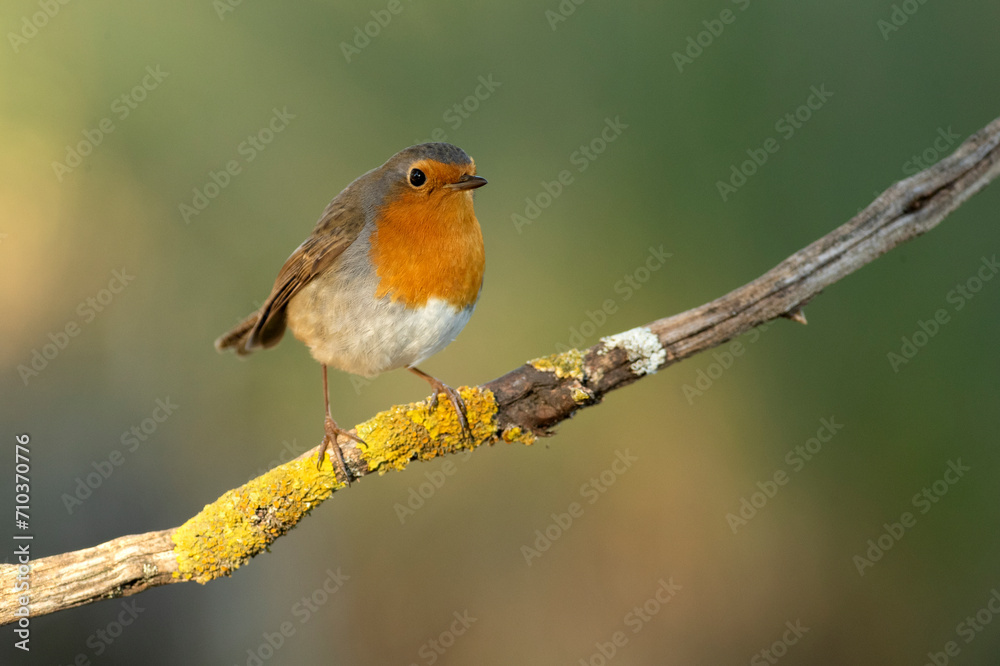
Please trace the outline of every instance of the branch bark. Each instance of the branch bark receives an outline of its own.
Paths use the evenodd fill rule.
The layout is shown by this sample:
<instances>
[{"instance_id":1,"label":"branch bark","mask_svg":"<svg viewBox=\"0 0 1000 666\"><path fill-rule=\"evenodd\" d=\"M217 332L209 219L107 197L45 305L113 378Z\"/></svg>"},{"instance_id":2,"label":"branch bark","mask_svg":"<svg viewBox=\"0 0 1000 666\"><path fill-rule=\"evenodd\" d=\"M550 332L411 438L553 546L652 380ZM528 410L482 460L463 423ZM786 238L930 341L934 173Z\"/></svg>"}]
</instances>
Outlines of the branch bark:
<instances>
[{"instance_id":1,"label":"branch bark","mask_svg":"<svg viewBox=\"0 0 1000 666\"><path fill-rule=\"evenodd\" d=\"M995 178L1000 170L1000 121L999 117L934 166L889 188L850 221L791 256L755 280L703 306L606 338L591 348L536 359L483 386L461 389L469 410L472 437L464 436L447 400L432 410L427 401L393 407L354 429L367 442L366 446L341 437L345 460L356 477L402 469L413 460L425 460L500 440L529 444L580 409L600 402L604 395L674 363L721 344L769 320L782 317L806 323L801 308L824 289L897 246L934 228L951 212ZM318 448L229 492L179 528L122 537L90 548L30 562L30 617L34 617L107 598L132 595L158 585L191 580L203 583L232 572L290 529L313 508L341 488L328 463L318 471L313 460ZM14 593L19 565L0 564L0 625L16 621L21 592Z\"/></svg>"}]
</instances>

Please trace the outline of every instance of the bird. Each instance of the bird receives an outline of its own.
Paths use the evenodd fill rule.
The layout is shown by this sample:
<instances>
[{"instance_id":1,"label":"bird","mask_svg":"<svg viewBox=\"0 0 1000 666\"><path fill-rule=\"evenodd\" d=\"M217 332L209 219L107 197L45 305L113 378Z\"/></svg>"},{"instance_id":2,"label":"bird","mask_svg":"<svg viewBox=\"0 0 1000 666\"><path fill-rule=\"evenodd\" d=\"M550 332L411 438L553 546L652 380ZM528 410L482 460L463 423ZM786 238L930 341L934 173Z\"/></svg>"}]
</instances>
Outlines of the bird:
<instances>
[{"instance_id":1,"label":"bird","mask_svg":"<svg viewBox=\"0 0 1000 666\"><path fill-rule=\"evenodd\" d=\"M316 461L321 466L328 448L336 456L335 468L350 484L351 478L336 438L340 435L364 444L360 438L336 424L330 408L327 367L370 378L392 369L405 368L432 386L431 406L436 408L439 394L444 394L454 408L464 433L469 431L464 402L457 391L416 366L448 346L468 323L481 293L485 266L485 252L482 231L474 211L473 191L488 182L476 173L476 163L464 150L448 143L436 142L409 146L352 182L326 206L310 236L295 249L278 272L272 290L261 307L215 341L217 351L232 350L241 356L277 345L288 327L322 367L325 414L323 440Z\"/></svg>"}]
</instances>

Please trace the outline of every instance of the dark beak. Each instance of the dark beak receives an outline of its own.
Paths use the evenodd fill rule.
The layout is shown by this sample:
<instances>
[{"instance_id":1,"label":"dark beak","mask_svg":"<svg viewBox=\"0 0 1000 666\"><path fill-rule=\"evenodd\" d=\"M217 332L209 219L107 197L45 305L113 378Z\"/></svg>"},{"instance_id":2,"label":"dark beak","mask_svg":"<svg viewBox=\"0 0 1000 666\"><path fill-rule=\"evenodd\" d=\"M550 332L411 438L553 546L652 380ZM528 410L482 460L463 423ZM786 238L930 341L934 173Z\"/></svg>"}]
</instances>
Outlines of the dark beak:
<instances>
[{"instance_id":1,"label":"dark beak","mask_svg":"<svg viewBox=\"0 0 1000 666\"><path fill-rule=\"evenodd\" d=\"M487 184L488 181L482 177L470 175L463 175L457 182L448 184L444 187L455 190L469 190L477 188Z\"/></svg>"}]
</instances>

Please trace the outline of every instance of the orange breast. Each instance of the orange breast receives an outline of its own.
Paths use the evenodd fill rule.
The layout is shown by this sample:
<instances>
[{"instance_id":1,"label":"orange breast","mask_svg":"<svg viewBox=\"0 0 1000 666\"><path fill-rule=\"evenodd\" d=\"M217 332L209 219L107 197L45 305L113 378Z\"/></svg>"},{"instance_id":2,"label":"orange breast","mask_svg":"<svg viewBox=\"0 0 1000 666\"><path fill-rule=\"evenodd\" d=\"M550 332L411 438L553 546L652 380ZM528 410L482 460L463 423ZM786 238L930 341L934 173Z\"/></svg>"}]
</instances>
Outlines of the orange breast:
<instances>
[{"instance_id":1,"label":"orange breast","mask_svg":"<svg viewBox=\"0 0 1000 666\"><path fill-rule=\"evenodd\" d=\"M439 298L458 308L463 308L476 302L481 287L485 263L485 255L481 230L474 213L471 193L440 191L429 194L404 193L399 199L382 209L371 239L370 256L379 278L376 298L387 296L412 307L424 306L431 298Z\"/></svg>"}]
</instances>

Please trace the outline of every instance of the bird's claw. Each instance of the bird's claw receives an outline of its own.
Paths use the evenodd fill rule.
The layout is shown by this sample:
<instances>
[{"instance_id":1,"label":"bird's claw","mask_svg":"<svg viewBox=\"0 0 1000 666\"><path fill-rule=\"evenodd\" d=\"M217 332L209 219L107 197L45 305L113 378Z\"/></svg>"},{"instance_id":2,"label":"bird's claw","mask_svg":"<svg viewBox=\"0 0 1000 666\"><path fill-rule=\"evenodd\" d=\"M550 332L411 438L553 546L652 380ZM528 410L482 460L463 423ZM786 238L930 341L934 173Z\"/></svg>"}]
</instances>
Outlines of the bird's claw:
<instances>
[{"instance_id":1,"label":"bird's claw","mask_svg":"<svg viewBox=\"0 0 1000 666\"><path fill-rule=\"evenodd\" d=\"M317 455L317 469L321 469L327 449L332 450L331 461L339 482L343 476L343 481L349 486L353 478L345 462L341 448L337 441L339 435L343 435L361 444L366 444L363 440L354 434L339 427L328 414L324 422L325 435Z\"/></svg>"}]
</instances>

